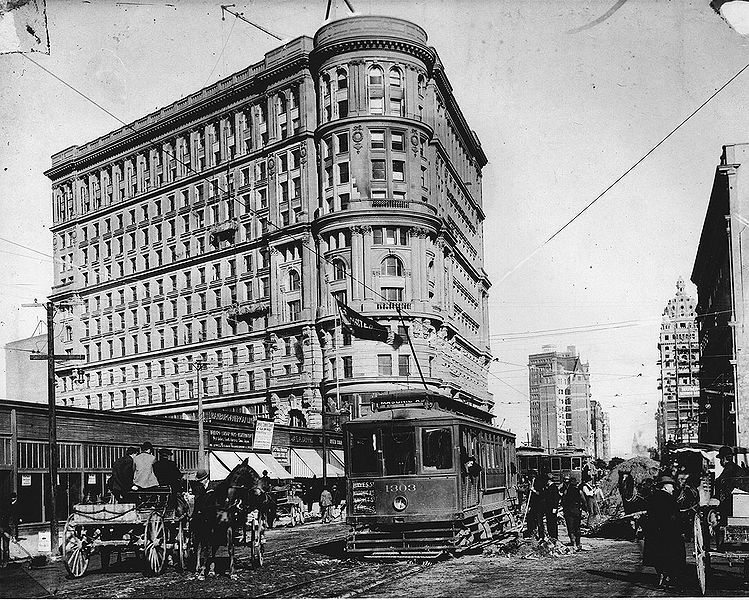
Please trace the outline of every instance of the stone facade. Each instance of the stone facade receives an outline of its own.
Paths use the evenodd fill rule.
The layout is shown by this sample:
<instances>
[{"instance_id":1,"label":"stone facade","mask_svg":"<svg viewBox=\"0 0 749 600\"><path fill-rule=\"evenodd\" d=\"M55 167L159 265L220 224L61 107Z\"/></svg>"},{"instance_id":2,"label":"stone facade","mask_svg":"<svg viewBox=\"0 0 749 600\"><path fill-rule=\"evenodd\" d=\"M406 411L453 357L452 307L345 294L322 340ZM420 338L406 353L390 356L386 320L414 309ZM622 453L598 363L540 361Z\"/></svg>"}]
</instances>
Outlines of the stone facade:
<instances>
[{"instance_id":1,"label":"stone facade","mask_svg":"<svg viewBox=\"0 0 749 600\"><path fill-rule=\"evenodd\" d=\"M724 145L720 164L717 168L691 278L697 287L697 320L699 335L700 365L700 405L699 442L744 446L749 445L749 333L746 326L746 282L749 277L749 260L744 256L743 249L749 241L747 227L749 223L749 175L745 167L749 162L749 144Z\"/></svg>"},{"instance_id":2,"label":"stone facade","mask_svg":"<svg viewBox=\"0 0 749 600\"><path fill-rule=\"evenodd\" d=\"M372 394L422 385L408 342L396 349L386 343L352 339L338 327L334 297L410 338L428 387L484 408L493 407L487 384L489 349L487 305L489 282L483 267L483 219L481 179L486 157L456 103L439 58L420 27L401 19L359 16L330 22L314 38L300 37L265 55L264 60L101 138L52 156L54 255L63 267L56 271L53 300L79 299L79 306L59 315L55 326L71 332L60 349L87 355L82 385L70 370L60 369L62 402L78 406L193 417L198 385L207 406L273 416L277 422L302 427L321 427L323 412L363 415ZM196 376L195 363L206 365Z\"/></svg>"},{"instance_id":3,"label":"stone facade","mask_svg":"<svg viewBox=\"0 0 749 600\"><path fill-rule=\"evenodd\" d=\"M658 346L659 354L660 375L658 385L662 395L656 415L658 449L662 454L666 441L693 443L698 441L699 385L699 347L695 308L697 303L684 292L684 280L680 279L676 283L677 293L664 308Z\"/></svg>"}]
</instances>

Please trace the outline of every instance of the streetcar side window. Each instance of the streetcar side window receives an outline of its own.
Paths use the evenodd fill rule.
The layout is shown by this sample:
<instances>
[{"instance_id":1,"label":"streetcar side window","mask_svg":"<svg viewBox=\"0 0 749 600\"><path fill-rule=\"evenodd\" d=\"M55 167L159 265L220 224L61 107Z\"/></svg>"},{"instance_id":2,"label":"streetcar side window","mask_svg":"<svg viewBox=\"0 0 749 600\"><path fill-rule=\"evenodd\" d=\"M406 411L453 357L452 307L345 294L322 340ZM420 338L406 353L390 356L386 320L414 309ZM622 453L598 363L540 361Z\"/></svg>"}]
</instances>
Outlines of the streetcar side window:
<instances>
[{"instance_id":1,"label":"streetcar side window","mask_svg":"<svg viewBox=\"0 0 749 600\"><path fill-rule=\"evenodd\" d=\"M354 430L350 432L350 451L351 458L350 470L352 474L375 473L378 472L377 447L377 437L374 430Z\"/></svg>"},{"instance_id":2,"label":"streetcar side window","mask_svg":"<svg viewBox=\"0 0 749 600\"><path fill-rule=\"evenodd\" d=\"M450 428L446 427L440 428L422 428L422 457L424 469L435 469L439 470L452 469L453 465L452 448L452 437Z\"/></svg>"},{"instance_id":3,"label":"streetcar side window","mask_svg":"<svg viewBox=\"0 0 749 600\"><path fill-rule=\"evenodd\" d=\"M394 427L382 429L382 449L384 461L384 475L407 475L416 473L415 431L413 427Z\"/></svg>"},{"instance_id":4,"label":"streetcar side window","mask_svg":"<svg viewBox=\"0 0 749 600\"><path fill-rule=\"evenodd\" d=\"M581 458L577 457L572 457L572 469L575 470L580 470L581 468Z\"/></svg>"}]
</instances>

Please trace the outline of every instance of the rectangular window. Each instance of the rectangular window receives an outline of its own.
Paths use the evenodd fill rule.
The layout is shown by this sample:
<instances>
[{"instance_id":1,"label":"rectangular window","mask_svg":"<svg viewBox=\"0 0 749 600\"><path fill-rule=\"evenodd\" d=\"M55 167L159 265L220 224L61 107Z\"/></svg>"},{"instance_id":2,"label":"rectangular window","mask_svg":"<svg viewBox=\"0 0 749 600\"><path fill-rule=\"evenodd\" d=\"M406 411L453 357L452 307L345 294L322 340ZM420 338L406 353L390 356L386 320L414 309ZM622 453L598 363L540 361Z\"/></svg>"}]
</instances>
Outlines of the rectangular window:
<instances>
[{"instance_id":1,"label":"rectangular window","mask_svg":"<svg viewBox=\"0 0 749 600\"><path fill-rule=\"evenodd\" d=\"M404 133L394 132L391 135L391 147L393 151L404 151Z\"/></svg>"},{"instance_id":2,"label":"rectangular window","mask_svg":"<svg viewBox=\"0 0 749 600\"><path fill-rule=\"evenodd\" d=\"M379 149L385 149L384 130L371 130L370 133L370 148L374 150Z\"/></svg>"},{"instance_id":3,"label":"rectangular window","mask_svg":"<svg viewBox=\"0 0 749 600\"><path fill-rule=\"evenodd\" d=\"M383 297L384 296L387 301L395 301L399 302L403 300L403 288L384 287L380 289Z\"/></svg>"},{"instance_id":4,"label":"rectangular window","mask_svg":"<svg viewBox=\"0 0 749 600\"><path fill-rule=\"evenodd\" d=\"M392 165L393 171L393 181L404 181L405 177L404 176L404 171L405 167L403 161L393 161Z\"/></svg>"},{"instance_id":5,"label":"rectangular window","mask_svg":"<svg viewBox=\"0 0 749 600\"><path fill-rule=\"evenodd\" d=\"M342 133L335 136L337 141L338 149L338 153L345 153L349 151L348 133Z\"/></svg>"},{"instance_id":6,"label":"rectangular window","mask_svg":"<svg viewBox=\"0 0 749 600\"><path fill-rule=\"evenodd\" d=\"M339 184L345 184L349 183L350 178L349 173L349 164L346 162L338 165L339 173Z\"/></svg>"},{"instance_id":7,"label":"rectangular window","mask_svg":"<svg viewBox=\"0 0 749 600\"><path fill-rule=\"evenodd\" d=\"M369 102L369 110L370 114L384 114L384 101L383 97L370 97Z\"/></svg>"},{"instance_id":8,"label":"rectangular window","mask_svg":"<svg viewBox=\"0 0 749 600\"><path fill-rule=\"evenodd\" d=\"M348 116L348 100L344 99L337 102L338 110L338 114L339 118L344 118Z\"/></svg>"},{"instance_id":9,"label":"rectangular window","mask_svg":"<svg viewBox=\"0 0 749 600\"><path fill-rule=\"evenodd\" d=\"M402 115L402 111L403 103L402 99L397 98L391 98L389 103L390 111L389 111L391 115Z\"/></svg>"},{"instance_id":10,"label":"rectangular window","mask_svg":"<svg viewBox=\"0 0 749 600\"><path fill-rule=\"evenodd\" d=\"M410 376L410 355L399 355L398 360L398 372L399 376L405 377Z\"/></svg>"},{"instance_id":11,"label":"rectangular window","mask_svg":"<svg viewBox=\"0 0 749 600\"><path fill-rule=\"evenodd\" d=\"M423 467L426 469L442 470L451 469L453 465L451 432L450 428L445 427L441 428L422 428L422 455Z\"/></svg>"},{"instance_id":12,"label":"rectangular window","mask_svg":"<svg viewBox=\"0 0 749 600\"><path fill-rule=\"evenodd\" d=\"M395 427L382 429L382 448L384 463L384 475L407 475L416 473L415 431L413 427Z\"/></svg>"},{"instance_id":13,"label":"rectangular window","mask_svg":"<svg viewBox=\"0 0 749 600\"><path fill-rule=\"evenodd\" d=\"M386 179L385 160L372 160L372 180L382 181Z\"/></svg>"},{"instance_id":14,"label":"rectangular window","mask_svg":"<svg viewBox=\"0 0 749 600\"><path fill-rule=\"evenodd\" d=\"M386 355L378 355L378 374L381 375L388 376L392 375L392 356L388 354Z\"/></svg>"},{"instance_id":15,"label":"rectangular window","mask_svg":"<svg viewBox=\"0 0 749 600\"><path fill-rule=\"evenodd\" d=\"M343 370L343 378L353 378L353 360L351 356L342 356Z\"/></svg>"},{"instance_id":16,"label":"rectangular window","mask_svg":"<svg viewBox=\"0 0 749 600\"><path fill-rule=\"evenodd\" d=\"M350 434L350 450L351 472L355 474L377 473L378 469L378 434L372 430L352 430Z\"/></svg>"}]
</instances>

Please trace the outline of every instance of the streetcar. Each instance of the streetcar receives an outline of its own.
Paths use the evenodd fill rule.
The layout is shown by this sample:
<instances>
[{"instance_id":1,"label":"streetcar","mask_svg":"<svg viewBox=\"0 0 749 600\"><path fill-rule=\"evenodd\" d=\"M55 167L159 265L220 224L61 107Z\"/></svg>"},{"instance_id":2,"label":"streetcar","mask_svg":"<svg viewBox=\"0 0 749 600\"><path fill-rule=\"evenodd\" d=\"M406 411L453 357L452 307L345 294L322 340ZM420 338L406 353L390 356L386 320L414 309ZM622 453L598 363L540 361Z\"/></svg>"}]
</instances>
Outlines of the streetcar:
<instances>
[{"instance_id":1,"label":"streetcar","mask_svg":"<svg viewBox=\"0 0 749 600\"><path fill-rule=\"evenodd\" d=\"M478 548L508 533L514 526L514 511L517 505L515 454L515 434L491 426L492 414L435 392L409 390L376 396L371 401L372 414L343 424L346 460L348 523L350 528L346 544L347 552L367 558L436 558Z\"/></svg>"},{"instance_id":2,"label":"streetcar","mask_svg":"<svg viewBox=\"0 0 749 600\"><path fill-rule=\"evenodd\" d=\"M518 446L517 452L519 472L521 479L529 480L533 473L546 473L555 483L560 483L568 476L574 476L579 483L581 480L583 468L589 462L591 457L582 449L571 448L567 449L560 448L554 451L535 446Z\"/></svg>"}]
</instances>

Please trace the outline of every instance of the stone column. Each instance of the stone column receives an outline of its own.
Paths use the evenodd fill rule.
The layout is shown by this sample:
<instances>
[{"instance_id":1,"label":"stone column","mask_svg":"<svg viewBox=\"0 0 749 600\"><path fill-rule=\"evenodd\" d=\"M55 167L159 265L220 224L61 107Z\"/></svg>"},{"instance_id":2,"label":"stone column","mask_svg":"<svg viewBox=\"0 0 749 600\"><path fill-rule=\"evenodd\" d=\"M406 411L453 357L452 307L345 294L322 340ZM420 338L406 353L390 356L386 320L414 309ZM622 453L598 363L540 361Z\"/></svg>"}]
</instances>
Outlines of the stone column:
<instances>
[{"instance_id":1,"label":"stone column","mask_svg":"<svg viewBox=\"0 0 749 600\"><path fill-rule=\"evenodd\" d=\"M363 275L364 235L362 226L352 226L350 229L352 238L351 259L351 299L354 301L361 301L364 296Z\"/></svg>"},{"instance_id":2,"label":"stone column","mask_svg":"<svg viewBox=\"0 0 749 600\"><path fill-rule=\"evenodd\" d=\"M283 312L282 301L280 270L279 266L282 258L281 252L276 247L271 247L270 250L270 295L271 311L275 319L276 323L282 322L284 316Z\"/></svg>"},{"instance_id":3,"label":"stone column","mask_svg":"<svg viewBox=\"0 0 749 600\"><path fill-rule=\"evenodd\" d=\"M359 283L364 299L370 300L376 297L372 288L377 289L377 282L375 278L375 273L370 277L370 272L372 268L372 262L371 258L372 248L372 227L367 225L361 227L362 235L362 254L361 258L362 264L362 276Z\"/></svg>"}]
</instances>

